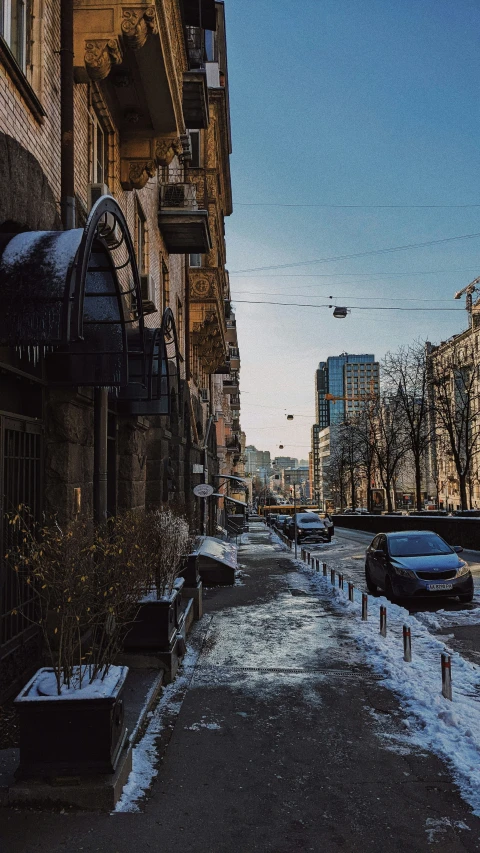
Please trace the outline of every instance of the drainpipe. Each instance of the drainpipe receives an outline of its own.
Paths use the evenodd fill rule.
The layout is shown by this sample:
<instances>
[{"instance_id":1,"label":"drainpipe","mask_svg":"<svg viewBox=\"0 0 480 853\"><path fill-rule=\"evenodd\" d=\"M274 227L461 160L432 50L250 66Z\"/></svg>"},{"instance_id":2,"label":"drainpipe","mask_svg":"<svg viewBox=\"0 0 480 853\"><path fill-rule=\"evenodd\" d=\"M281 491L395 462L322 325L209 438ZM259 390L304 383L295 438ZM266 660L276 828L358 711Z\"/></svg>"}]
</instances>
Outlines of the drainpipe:
<instances>
[{"instance_id":1,"label":"drainpipe","mask_svg":"<svg viewBox=\"0 0 480 853\"><path fill-rule=\"evenodd\" d=\"M208 419L205 435L204 444L204 472L203 479L204 483L207 483L208 469L208 442L211 426L213 422L213 417L211 414ZM207 535L207 498L203 499L202 530L203 535Z\"/></svg>"},{"instance_id":2,"label":"drainpipe","mask_svg":"<svg viewBox=\"0 0 480 853\"><path fill-rule=\"evenodd\" d=\"M75 228L74 156L74 80L73 67L74 63L73 14L73 0L61 0L60 35L61 119L61 216L64 230Z\"/></svg>"},{"instance_id":3,"label":"drainpipe","mask_svg":"<svg viewBox=\"0 0 480 853\"><path fill-rule=\"evenodd\" d=\"M94 510L94 519L96 523L104 523L107 518L107 437L108 415L108 388L95 388L94 395Z\"/></svg>"}]
</instances>

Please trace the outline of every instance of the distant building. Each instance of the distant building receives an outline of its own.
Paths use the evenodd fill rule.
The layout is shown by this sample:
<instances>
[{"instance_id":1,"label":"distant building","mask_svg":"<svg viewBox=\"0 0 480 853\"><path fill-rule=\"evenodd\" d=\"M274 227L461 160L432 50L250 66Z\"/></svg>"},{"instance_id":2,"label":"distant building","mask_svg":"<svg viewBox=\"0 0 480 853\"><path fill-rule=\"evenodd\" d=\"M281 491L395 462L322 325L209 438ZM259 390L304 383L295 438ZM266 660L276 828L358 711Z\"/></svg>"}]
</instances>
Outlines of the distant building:
<instances>
[{"instance_id":1,"label":"distant building","mask_svg":"<svg viewBox=\"0 0 480 853\"><path fill-rule=\"evenodd\" d=\"M312 428L311 434L313 485L313 500L323 508L327 499L326 472L328 468L336 426L360 413L365 399L380 392L379 363L373 354L350 354L345 352L340 355L328 357L326 361L320 362L315 375L315 393L316 423Z\"/></svg>"},{"instance_id":2,"label":"distant building","mask_svg":"<svg viewBox=\"0 0 480 853\"><path fill-rule=\"evenodd\" d=\"M258 450L252 445L248 445L245 450L245 473L248 474L269 473L272 467L271 460L271 456L269 451L264 451Z\"/></svg>"},{"instance_id":3,"label":"distant building","mask_svg":"<svg viewBox=\"0 0 480 853\"><path fill-rule=\"evenodd\" d=\"M296 468L298 465L298 459L290 457L274 457L273 464L276 469L281 470L285 468Z\"/></svg>"}]
</instances>

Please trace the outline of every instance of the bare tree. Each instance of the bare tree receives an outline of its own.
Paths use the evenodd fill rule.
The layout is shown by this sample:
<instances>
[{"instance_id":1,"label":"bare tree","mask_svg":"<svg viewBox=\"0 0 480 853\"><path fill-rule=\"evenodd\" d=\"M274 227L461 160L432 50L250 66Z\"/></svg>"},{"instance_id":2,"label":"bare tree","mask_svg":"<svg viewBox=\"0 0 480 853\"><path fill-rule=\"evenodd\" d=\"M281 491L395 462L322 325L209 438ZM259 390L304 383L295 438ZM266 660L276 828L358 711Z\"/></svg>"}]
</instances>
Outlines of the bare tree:
<instances>
[{"instance_id":1,"label":"bare tree","mask_svg":"<svg viewBox=\"0 0 480 853\"><path fill-rule=\"evenodd\" d=\"M454 341L441 351L434 350L429 357L430 364L429 379L431 383L434 406L434 421L436 436L445 441L456 470L459 483L460 500L462 510L468 507L467 487L471 478L474 459L479 452L480 430L480 416L478 400L479 372L478 356L471 341Z\"/></svg>"},{"instance_id":2,"label":"bare tree","mask_svg":"<svg viewBox=\"0 0 480 853\"><path fill-rule=\"evenodd\" d=\"M357 457L360 470L365 478L367 484L366 491L367 509L372 512L372 498L371 487L376 468L376 449L377 439L376 435L375 414L377 408L378 402L376 397L372 396L372 398L366 401L352 423L354 427L356 434Z\"/></svg>"},{"instance_id":3,"label":"bare tree","mask_svg":"<svg viewBox=\"0 0 480 853\"><path fill-rule=\"evenodd\" d=\"M375 414L375 453L378 465L378 470L382 484L386 493L388 513L393 511L392 493L402 460L404 460L408 446L404 418L404 411L399 395L395 394L391 395L387 392L382 394L378 401Z\"/></svg>"},{"instance_id":4,"label":"bare tree","mask_svg":"<svg viewBox=\"0 0 480 853\"><path fill-rule=\"evenodd\" d=\"M422 507L422 474L426 453L432 437L431 422L429 407L430 402L426 364L425 346L417 342L409 346L402 346L395 352L386 354L382 367L387 386L391 395L395 395L399 411L402 415L405 443L414 465L416 506L419 511Z\"/></svg>"}]
</instances>

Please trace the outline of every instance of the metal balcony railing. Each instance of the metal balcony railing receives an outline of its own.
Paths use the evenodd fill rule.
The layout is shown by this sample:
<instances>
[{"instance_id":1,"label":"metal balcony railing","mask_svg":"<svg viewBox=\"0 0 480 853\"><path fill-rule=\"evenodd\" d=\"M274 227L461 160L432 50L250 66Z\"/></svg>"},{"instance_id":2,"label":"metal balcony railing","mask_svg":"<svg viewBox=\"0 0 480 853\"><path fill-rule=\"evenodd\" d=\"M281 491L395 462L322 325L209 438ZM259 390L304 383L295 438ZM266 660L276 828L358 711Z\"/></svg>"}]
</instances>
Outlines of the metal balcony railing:
<instances>
[{"instance_id":1,"label":"metal balcony railing","mask_svg":"<svg viewBox=\"0 0 480 853\"><path fill-rule=\"evenodd\" d=\"M160 210L177 209L198 210L198 205L196 195L196 188L195 184L189 183L177 183L160 184Z\"/></svg>"}]
</instances>

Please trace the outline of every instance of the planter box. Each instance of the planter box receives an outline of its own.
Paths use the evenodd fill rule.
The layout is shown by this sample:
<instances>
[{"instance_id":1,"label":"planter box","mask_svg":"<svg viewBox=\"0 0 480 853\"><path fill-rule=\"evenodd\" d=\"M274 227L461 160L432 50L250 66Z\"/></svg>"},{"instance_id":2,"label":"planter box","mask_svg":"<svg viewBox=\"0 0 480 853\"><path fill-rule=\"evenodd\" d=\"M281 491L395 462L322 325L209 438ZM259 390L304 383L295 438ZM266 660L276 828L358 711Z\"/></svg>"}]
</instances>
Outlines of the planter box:
<instances>
[{"instance_id":1,"label":"planter box","mask_svg":"<svg viewBox=\"0 0 480 853\"><path fill-rule=\"evenodd\" d=\"M181 597L177 589L174 589L171 595L160 600L146 600L141 603L134 622L124 641L124 651L129 652L143 650L154 650L169 651L175 642Z\"/></svg>"},{"instance_id":2,"label":"planter box","mask_svg":"<svg viewBox=\"0 0 480 853\"><path fill-rule=\"evenodd\" d=\"M51 680L52 670L48 668L40 669L21 692L15 701L19 713L20 727L20 766L17 775L22 778L80 776L95 774L110 774L114 772L127 735L124 719L123 696L124 683L128 672L128 667L111 667L105 680L97 685L87 685L83 690L72 690L59 697L53 693L42 693L42 684Z\"/></svg>"}]
</instances>

